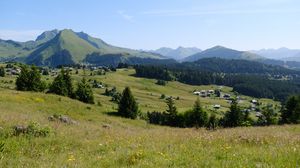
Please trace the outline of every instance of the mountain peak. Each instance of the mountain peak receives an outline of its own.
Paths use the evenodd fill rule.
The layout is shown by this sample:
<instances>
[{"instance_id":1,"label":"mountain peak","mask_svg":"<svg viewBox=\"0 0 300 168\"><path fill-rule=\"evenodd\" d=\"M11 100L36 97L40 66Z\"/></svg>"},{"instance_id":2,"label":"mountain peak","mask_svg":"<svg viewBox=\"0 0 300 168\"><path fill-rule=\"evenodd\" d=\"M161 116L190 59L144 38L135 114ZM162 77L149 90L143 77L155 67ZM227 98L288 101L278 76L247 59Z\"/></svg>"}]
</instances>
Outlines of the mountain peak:
<instances>
[{"instance_id":1,"label":"mountain peak","mask_svg":"<svg viewBox=\"0 0 300 168\"><path fill-rule=\"evenodd\" d=\"M46 31L44 32L36 38L36 41L41 41L45 42L55 37L59 32L59 30L55 29L54 30Z\"/></svg>"},{"instance_id":2,"label":"mountain peak","mask_svg":"<svg viewBox=\"0 0 300 168\"><path fill-rule=\"evenodd\" d=\"M123 48L110 45L101 40L102 39L95 38L83 32L75 32L71 29L64 29L59 31L55 30L45 32L37 38L39 45L36 45L33 51L26 58L25 63L31 64L53 66L86 62L91 62L100 64L102 60L115 63L119 61L124 61L124 59L131 57L136 57L140 59L140 61L145 58L150 59L166 59L160 55ZM116 57L123 57L118 60L114 60ZM110 57L101 57L104 55L108 56Z\"/></svg>"},{"instance_id":3,"label":"mountain peak","mask_svg":"<svg viewBox=\"0 0 300 168\"><path fill-rule=\"evenodd\" d=\"M218 45L218 46L213 47L196 54L190 56L184 59L184 61L189 62L197 61L198 60L204 58L214 58L212 57L227 59L238 59L251 60L255 60L262 59L264 58L258 55L247 52L246 52L235 50Z\"/></svg>"},{"instance_id":4,"label":"mountain peak","mask_svg":"<svg viewBox=\"0 0 300 168\"><path fill-rule=\"evenodd\" d=\"M223 46L219 45L218 45L216 46L215 46L209 49L230 49Z\"/></svg>"}]
</instances>

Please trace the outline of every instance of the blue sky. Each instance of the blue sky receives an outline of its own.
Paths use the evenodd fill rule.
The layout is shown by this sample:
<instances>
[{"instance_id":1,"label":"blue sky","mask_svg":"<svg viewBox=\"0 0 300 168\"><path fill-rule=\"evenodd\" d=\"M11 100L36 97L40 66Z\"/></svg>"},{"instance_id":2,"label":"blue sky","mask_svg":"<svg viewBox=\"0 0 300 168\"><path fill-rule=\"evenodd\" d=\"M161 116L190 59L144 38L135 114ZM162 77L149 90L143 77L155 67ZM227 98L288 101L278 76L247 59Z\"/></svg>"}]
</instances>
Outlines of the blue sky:
<instances>
[{"instance_id":1,"label":"blue sky","mask_svg":"<svg viewBox=\"0 0 300 168\"><path fill-rule=\"evenodd\" d=\"M77 0L0 0L0 39L12 39L21 41L32 40L39 34L45 30L70 28L76 31L83 31L87 33L100 38L111 44L119 46L137 49L155 49L161 47L170 47L174 48L179 46L190 47L197 47L204 49L217 45L220 45L241 50L247 50L265 48L277 48L281 47L296 48L300 48L300 0L294 0L185 0Z\"/></svg>"}]
</instances>

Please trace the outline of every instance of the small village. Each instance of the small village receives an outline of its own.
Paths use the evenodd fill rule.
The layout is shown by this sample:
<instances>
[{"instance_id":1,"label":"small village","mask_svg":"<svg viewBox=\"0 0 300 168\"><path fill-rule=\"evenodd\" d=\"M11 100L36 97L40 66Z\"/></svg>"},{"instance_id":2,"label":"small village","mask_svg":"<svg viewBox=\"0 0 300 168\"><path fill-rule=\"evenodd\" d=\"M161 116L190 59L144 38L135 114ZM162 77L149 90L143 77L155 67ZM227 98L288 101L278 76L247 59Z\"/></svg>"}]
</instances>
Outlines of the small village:
<instances>
[{"instance_id":1,"label":"small village","mask_svg":"<svg viewBox=\"0 0 300 168\"><path fill-rule=\"evenodd\" d=\"M250 106L242 110L244 112L254 112L256 117L258 117L262 115L259 108L260 104L258 100L256 99L247 100L241 96L235 96L237 95L232 96L231 94L227 93L225 93L221 91L223 86L219 86L218 89L212 90L214 89L204 90L199 90L201 91L195 90L194 89L193 94L198 96L202 98L217 98L222 99L228 103L229 104L231 104L234 99L236 99L238 103L242 103L246 101L250 102ZM214 108L212 109L218 110L222 107L220 104L215 104L211 105Z\"/></svg>"}]
</instances>

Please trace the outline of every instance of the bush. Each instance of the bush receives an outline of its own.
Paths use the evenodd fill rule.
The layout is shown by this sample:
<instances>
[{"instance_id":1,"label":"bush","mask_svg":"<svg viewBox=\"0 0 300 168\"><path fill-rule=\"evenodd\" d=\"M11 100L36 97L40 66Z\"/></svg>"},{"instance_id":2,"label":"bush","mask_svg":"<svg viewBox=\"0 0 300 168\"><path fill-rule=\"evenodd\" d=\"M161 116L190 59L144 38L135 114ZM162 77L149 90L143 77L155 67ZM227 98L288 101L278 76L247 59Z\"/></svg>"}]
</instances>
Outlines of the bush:
<instances>
[{"instance_id":1,"label":"bush","mask_svg":"<svg viewBox=\"0 0 300 168\"><path fill-rule=\"evenodd\" d=\"M153 111L155 112L147 112L148 122L152 124L162 125L166 125L166 121L167 121L166 115L164 115L164 113Z\"/></svg>"},{"instance_id":2,"label":"bush","mask_svg":"<svg viewBox=\"0 0 300 168\"><path fill-rule=\"evenodd\" d=\"M49 75L49 70L48 69L44 69L42 72L42 75L47 76Z\"/></svg>"},{"instance_id":3,"label":"bush","mask_svg":"<svg viewBox=\"0 0 300 168\"><path fill-rule=\"evenodd\" d=\"M157 80L156 84L159 85L164 86L168 83L164 80Z\"/></svg>"},{"instance_id":4,"label":"bush","mask_svg":"<svg viewBox=\"0 0 300 168\"><path fill-rule=\"evenodd\" d=\"M109 96L113 97L112 98L111 101L118 103L120 102L122 95L121 93L117 92L116 87L114 87L110 90L109 90L106 88L104 95Z\"/></svg>"},{"instance_id":5,"label":"bush","mask_svg":"<svg viewBox=\"0 0 300 168\"><path fill-rule=\"evenodd\" d=\"M17 126L14 128L14 132L13 135L17 136L21 135L25 135L31 137L45 137L49 136L51 132L51 128L49 127L41 127L39 123L35 122L30 122L28 126Z\"/></svg>"},{"instance_id":6,"label":"bush","mask_svg":"<svg viewBox=\"0 0 300 168\"><path fill-rule=\"evenodd\" d=\"M0 67L0 77L5 77L5 71L4 67Z\"/></svg>"},{"instance_id":7,"label":"bush","mask_svg":"<svg viewBox=\"0 0 300 168\"><path fill-rule=\"evenodd\" d=\"M49 135L51 131L50 127L41 127L38 123L34 122L32 122L28 125L27 130L27 134L35 137L45 137Z\"/></svg>"},{"instance_id":8,"label":"bush","mask_svg":"<svg viewBox=\"0 0 300 168\"><path fill-rule=\"evenodd\" d=\"M207 129L211 130L215 130L218 126L219 122L215 114L211 114L208 120L208 122L206 126Z\"/></svg>"},{"instance_id":9,"label":"bush","mask_svg":"<svg viewBox=\"0 0 300 168\"><path fill-rule=\"evenodd\" d=\"M257 123L257 125L264 126L274 125L278 123L277 117L277 113L274 110L269 104L268 106L267 106L263 108L262 109L261 114L258 118Z\"/></svg>"}]
</instances>

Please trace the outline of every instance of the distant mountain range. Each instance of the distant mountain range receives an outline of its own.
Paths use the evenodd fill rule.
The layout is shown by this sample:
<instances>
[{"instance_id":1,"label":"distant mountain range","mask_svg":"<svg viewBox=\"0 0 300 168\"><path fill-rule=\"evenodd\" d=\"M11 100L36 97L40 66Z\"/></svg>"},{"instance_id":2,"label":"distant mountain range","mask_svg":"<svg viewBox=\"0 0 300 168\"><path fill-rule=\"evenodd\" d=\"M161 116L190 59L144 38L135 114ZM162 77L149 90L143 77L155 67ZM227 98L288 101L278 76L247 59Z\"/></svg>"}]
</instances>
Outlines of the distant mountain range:
<instances>
[{"instance_id":1,"label":"distant mountain range","mask_svg":"<svg viewBox=\"0 0 300 168\"><path fill-rule=\"evenodd\" d=\"M159 54L167 57L170 58L177 60L181 60L189 56L193 55L202 51L201 49L194 47L186 47L188 48L183 47L179 47L175 49L164 47L163 47L156 50L151 50L150 52Z\"/></svg>"},{"instance_id":2,"label":"distant mountain range","mask_svg":"<svg viewBox=\"0 0 300 168\"><path fill-rule=\"evenodd\" d=\"M300 61L300 49L290 49L286 48L282 47L284 48L275 49L271 49L253 50L249 52L251 52L265 57L271 59L277 59L287 61Z\"/></svg>"},{"instance_id":3,"label":"distant mountain range","mask_svg":"<svg viewBox=\"0 0 300 168\"><path fill-rule=\"evenodd\" d=\"M231 60L236 59L255 61L267 64L278 65L287 67L300 69L300 50L294 50L286 48L274 49L268 49L248 51L240 51L220 46L216 46L203 51L200 49L193 47L187 48L183 47L179 47L175 49L165 47L155 50L146 51L136 50L118 47L108 44L102 40L91 36L83 32L75 32L70 29L56 30L45 31L34 40L25 42L19 42L11 40L0 40L0 61L17 61L40 66L53 66L75 64L81 63L99 65L112 65L114 66L121 62L123 63L136 64L164 64L175 63L176 61L183 62L193 62L205 58L219 58Z\"/></svg>"},{"instance_id":4,"label":"distant mountain range","mask_svg":"<svg viewBox=\"0 0 300 168\"><path fill-rule=\"evenodd\" d=\"M81 32L75 32L69 29L65 29L60 31L57 30L47 31L38 36L35 41L21 42L17 42L10 40L0 40L0 56L1 60L10 60L21 61L29 64L33 64L41 66L54 66L81 63L91 63L101 65L103 64L108 65L115 65L121 62L145 63L157 60L169 62L176 62L171 60L170 60L163 56L158 54L123 48L114 46L107 43L100 39L92 37L85 33Z\"/></svg>"},{"instance_id":5,"label":"distant mountain range","mask_svg":"<svg viewBox=\"0 0 300 168\"><path fill-rule=\"evenodd\" d=\"M245 51L239 51L235 50L220 46L216 46L211 48L187 57L183 59L183 62L193 62L203 58L212 58L217 57L215 58L231 59L235 59L252 60L256 60L254 61L260 60L264 60L265 58L259 55Z\"/></svg>"}]
</instances>

